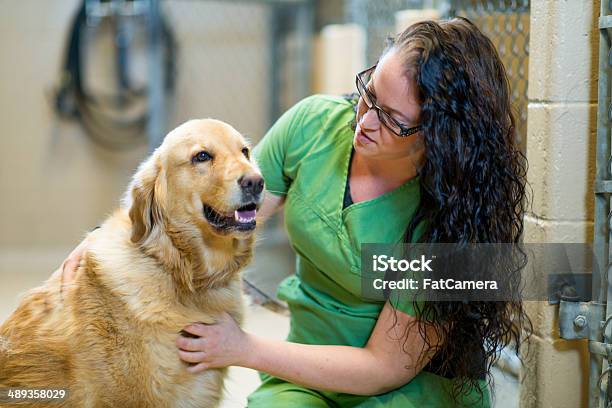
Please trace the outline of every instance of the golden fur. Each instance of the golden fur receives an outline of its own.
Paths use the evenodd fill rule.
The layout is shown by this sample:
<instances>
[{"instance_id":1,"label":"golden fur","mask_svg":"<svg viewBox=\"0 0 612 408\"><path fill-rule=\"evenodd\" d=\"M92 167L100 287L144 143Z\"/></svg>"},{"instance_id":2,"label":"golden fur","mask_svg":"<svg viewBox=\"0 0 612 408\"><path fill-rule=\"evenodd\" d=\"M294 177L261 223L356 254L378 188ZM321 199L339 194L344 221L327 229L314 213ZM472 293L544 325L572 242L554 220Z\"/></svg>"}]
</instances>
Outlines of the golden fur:
<instances>
[{"instance_id":1,"label":"golden fur","mask_svg":"<svg viewBox=\"0 0 612 408\"><path fill-rule=\"evenodd\" d=\"M211 225L203 214L203 206L208 205L224 214L230 214L241 205L241 191L237 180L242 176L260 177L258 169L246 156L246 143L239 133L223 122L208 119L189 121L168 134L163 143L139 168L129 188L123 206L106 220L100 228L89 234L89 245L72 284L63 289L57 274L25 296L19 307L0 328L0 387L67 388L70 397L62 403L52 403L56 407L215 407L220 399L225 369L210 369L198 374L188 373L186 364L179 359L175 341L181 329L192 322L212 323L225 310L240 322L242 318L241 287L239 272L252 258L253 230L218 230ZM193 156L203 150L213 154L214 161L194 162ZM25 406L49 406L44 403Z\"/></svg>"}]
</instances>

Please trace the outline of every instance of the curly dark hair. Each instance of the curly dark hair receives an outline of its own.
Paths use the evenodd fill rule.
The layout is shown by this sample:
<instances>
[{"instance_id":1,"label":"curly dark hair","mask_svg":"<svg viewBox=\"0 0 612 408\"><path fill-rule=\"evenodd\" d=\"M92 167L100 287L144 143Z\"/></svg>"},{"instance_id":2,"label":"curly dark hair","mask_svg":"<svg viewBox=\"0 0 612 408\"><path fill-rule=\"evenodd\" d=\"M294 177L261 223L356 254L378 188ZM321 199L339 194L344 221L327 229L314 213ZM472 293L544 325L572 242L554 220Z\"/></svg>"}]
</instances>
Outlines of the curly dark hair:
<instances>
[{"instance_id":1,"label":"curly dark hair","mask_svg":"<svg viewBox=\"0 0 612 408\"><path fill-rule=\"evenodd\" d=\"M510 101L510 88L506 72L494 45L475 25L464 17L442 22L427 21L416 23L391 40L386 52L398 52L404 62L406 73L416 81L422 106L420 121L424 138L424 161L419 173L421 202L405 233L404 242L446 243L519 243L523 230L523 217L526 205L526 180L527 162L517 143L515 120ZM472 301L466 302L434 301L418 302L412 303L417 312L420 333L427 343L426 328L433 328L441 342L435 346L435 360L440 363L437 372L455 379L451 392L454 398L475 389L483 396L479 381L486 378L491 383L491 367L498 358L501 348L511 342L521 345L521 330L531 331L531 323L520 301ZM414 235L421 221L426 221L421 236ZM483 364L473 364L480 357Z\"/></svg>"}]
</instances>

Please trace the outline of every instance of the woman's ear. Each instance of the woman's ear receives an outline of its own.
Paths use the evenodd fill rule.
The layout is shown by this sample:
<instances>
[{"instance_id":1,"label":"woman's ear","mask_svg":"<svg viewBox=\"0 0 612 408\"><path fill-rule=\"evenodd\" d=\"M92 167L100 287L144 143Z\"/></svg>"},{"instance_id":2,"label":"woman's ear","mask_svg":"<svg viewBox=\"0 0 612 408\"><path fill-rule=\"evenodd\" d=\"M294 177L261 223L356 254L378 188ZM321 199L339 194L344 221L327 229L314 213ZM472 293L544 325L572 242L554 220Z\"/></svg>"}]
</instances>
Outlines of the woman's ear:
<instances>
[{"instance_id":1,"label":"woman's ear","mask_svg":"<svg viewBox=\"0 0 612 408\"><path fill-rule=\"evenodd\" d=\"M159 197L160 193L165 193L165 188L159 188L165 184L165 180L159 180L164 177L161 170L161 164L158 155L154 153L151 157L141 164L133 178L129 188L128 193L131 197L131 203L129 207L129 216L132 222L132 230L131 241L135 243L141 242L148 238L155 227L163 228L163 215L162 206L160 201L164 197Z\"/></svg>"}]
</instances>

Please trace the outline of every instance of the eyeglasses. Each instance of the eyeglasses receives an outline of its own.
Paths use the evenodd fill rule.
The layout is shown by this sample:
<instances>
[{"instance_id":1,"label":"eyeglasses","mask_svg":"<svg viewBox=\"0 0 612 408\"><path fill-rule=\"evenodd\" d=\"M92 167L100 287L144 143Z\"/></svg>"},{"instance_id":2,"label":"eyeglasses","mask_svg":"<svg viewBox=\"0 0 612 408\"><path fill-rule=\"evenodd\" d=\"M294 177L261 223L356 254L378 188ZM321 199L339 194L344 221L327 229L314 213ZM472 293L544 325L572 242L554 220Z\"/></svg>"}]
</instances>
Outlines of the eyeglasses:
<instances>
[{"instance_id":1,"label":"eyeglasses","mask_svg":"<svg viewBox=\"0 0 612 408\"><path fill-rule=\"evenodd\" d=\"M375 65L355 75L356 77L356 86L361 98L366 105L368 110L373 109L377 112L378 117L381 123L397 136L402 137L407 137L416 133L421 130L422 126L420 125L408 127L394 119L384 109L377 105L376 100L372 94L368 90L366 84L369 83L371 75L377 65Z\"/></svg>"}]
</instances>

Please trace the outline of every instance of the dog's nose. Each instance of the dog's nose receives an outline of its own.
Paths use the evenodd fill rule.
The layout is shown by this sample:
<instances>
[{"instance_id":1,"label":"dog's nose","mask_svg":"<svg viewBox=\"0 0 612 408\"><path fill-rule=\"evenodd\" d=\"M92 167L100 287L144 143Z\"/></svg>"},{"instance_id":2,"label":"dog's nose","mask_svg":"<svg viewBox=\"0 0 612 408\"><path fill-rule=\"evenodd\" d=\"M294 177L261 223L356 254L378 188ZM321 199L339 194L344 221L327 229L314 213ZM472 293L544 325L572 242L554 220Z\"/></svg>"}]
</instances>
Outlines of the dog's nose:
<instances>
[{"instance_id":1,"label":"dog's nose","mask_svg":"<svg viewBox=\"0 0 612 408\"><path fill-rule=\"evenodd\" d=\"M250 193L254 195L260 194L263 190L264 184L264 179L260 176L253 176L249 177L243 176L238 179L238 183L243 191L247 193Z\"/></svg>"}]
</instances>

